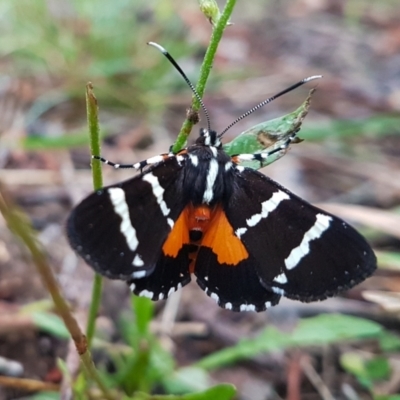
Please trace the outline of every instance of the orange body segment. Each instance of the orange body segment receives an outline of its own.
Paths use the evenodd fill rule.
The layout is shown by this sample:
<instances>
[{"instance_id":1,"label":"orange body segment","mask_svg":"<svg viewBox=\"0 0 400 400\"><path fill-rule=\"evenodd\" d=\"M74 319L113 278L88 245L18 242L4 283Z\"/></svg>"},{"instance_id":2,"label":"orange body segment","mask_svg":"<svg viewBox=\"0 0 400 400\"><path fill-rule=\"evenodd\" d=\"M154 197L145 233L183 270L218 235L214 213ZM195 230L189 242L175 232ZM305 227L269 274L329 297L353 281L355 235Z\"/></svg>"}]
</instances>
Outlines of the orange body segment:
<instances>
[{"instance_id":1,"label":"orange body segment","mask_svg":"<svg viewBox=\"0 0 400 400\"><path fill-rule=\"evenodd\" d=\"M219 263L235 266L248 257L248 253L240 239L235 236L234 231L221 207L212 208L206 205L202 205L195 207L192 204L185 208L175 223L162 248L164 254L176 258L180 250L185 245L191 245L189 252L190 264L189 268L191 273L194 272L197 253L201 246L209 247L217 257Z\"/></svg>"},{"instance_id":2,"label":"orange body segment","mask_svg":"<svg viewBox=\"0 0 400 400\"><path fill-rule=\"evenodd\" d=\"M205 234L201 244L203 246L209 247L217 257L219 263L235 266L239 264L242 261L248 258L249 254L241 241L234 233L234 231L231 225L227 219L226 215L222 208L218 207L214 211L212 220L206 233Z\"/></svg>"}]
</instances>

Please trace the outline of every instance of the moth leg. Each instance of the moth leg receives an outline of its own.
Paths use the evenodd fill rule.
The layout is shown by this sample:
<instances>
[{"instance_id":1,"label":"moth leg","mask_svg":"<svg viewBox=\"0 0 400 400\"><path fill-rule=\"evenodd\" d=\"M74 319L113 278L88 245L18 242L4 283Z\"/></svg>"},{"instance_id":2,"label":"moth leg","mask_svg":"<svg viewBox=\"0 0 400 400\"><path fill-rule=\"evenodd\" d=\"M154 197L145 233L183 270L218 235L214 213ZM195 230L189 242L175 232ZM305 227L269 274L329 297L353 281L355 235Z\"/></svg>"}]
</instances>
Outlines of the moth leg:
<instances>
[{"instance_id":1,"label":"moth leg","mask_svg":"<svg viewBox=\"0 0 400 400\"><path fill-rule=\"evenodd\" d=\"M296 136L299 130L297 129L288 137L286 141L279 146L269 151L265 152L245 154L239 154L231 156L234 163L239 163L245 161L260 161L260 167L262 167L264 162L272 155L276 153L281 151L285 151L289 147L292 142L296 142L296 140L300 140Z\"/></svg>"}]
</instances>

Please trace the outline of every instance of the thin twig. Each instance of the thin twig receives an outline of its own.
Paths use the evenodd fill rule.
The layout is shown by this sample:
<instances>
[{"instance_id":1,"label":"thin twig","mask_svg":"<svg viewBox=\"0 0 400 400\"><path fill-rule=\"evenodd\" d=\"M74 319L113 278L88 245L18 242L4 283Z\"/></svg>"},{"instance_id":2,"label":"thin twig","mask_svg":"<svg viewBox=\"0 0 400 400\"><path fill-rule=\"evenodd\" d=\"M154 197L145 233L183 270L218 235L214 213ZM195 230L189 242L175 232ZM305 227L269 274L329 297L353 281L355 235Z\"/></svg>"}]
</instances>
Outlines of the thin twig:
<instances>
[{"instance_id":1,"label":"thin twig","mask_svg":"<svg viewBox=\"0 0 400 400\"><path fill-rule=\"evenodd\" d=\"M208 78L213 65L213 61L220 41L224 31L228 23L236 2L236 0L227 0L225 7L216 25L214 26L212 34L200 71L200 76L196 86L196 90L200 97L204 97L203 96ZM194 124L188 117L183 124L179 134L172 148L172 152L177 152L184 147ZM192 99L192 105L191 107L193 111L198 111L201 105L195 95Z\"/></svg>"},{"instance_id":2,"label":"thin twig","mask_svg":"<svg viewBox=\"0 0 400 400\"><path fill-rule=\"evenodd\" d=\"M323 400L335 400L335 399L328 388L323 381L314 368L310 362L308 356L303 356L300 361L300 365L304 373L315 388Z\"/></svg>"},{"instance_id":3,"label":"thin twig","mask_svg":"<svg viewBox=\"0 0 400 400\"><path fill-rule=\"evenodd\" d=\"M0 181L0 210L9 228L16 236L20 238L24 245L28 248L33 261L42 280L52 298L57 311L63 320L65 325L70 333L83 365L88 374L98 385L104 396L108 399L113 399L97 373L94 366L87 344L86 338L80 328L60 290L58 284L50 266L48 265L46 257L41 245L37 239L36 233L33 229L26 216L13 203L7 194L4 188Z\"/></svg>"}]
</instances>

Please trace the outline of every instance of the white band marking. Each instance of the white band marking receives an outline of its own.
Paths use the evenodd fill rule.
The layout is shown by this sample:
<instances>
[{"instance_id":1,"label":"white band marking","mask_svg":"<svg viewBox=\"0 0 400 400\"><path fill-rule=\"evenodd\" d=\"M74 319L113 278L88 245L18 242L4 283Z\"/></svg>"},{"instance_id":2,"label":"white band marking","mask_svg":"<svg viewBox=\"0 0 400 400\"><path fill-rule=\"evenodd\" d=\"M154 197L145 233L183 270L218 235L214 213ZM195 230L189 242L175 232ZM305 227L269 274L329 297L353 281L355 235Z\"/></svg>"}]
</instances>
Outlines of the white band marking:
<instances>
[{"instance_id":1,"label":"white band marking","mask_svg":"<svg viewBox=\"0 0 400 400\"><path fill-rule=\"evenodd\" d=\"M150 173L145 174L142 179L147 182L152 186L153 195L155 196L157 201L164 216L168 216L170 212L170 210L167 206L163 198L164 189L160 184L158 179L153 173L149 172Z\"/></svg>"},{"instance_id":2,"label":"white band marking","mask_svg":"<svg viewBox=\"0 0 400 400\"><path fill-rule=\"evenodd\" d=\"M213 198L213 187L218 174L219 169L219 165L217 160L213 158L212 158L209 163L209 167L206 182L206 187L205 191L203 195L203 203L207 204L211 202Z\"/></svg>"},{"instance_id":3,"label":"white band marking","mask_svg":"<svg viewBox=\"0 0 400 400\"><path fill-rule=\"evenodd\" d=\"M231 161L228 161L225 165L225 171L227 172L232 168L233 164Z\"/></svg>"},{"instance_id":4,"label":"white band marking","mask_svg":"<svg viewBox=\"0 0 400 400\"><path fill-rule=\"evenodd\" d=\"M239 228L235 231L235 235L240 239L242 235L246 233L248 229L245 227L241 227L243 228Z\"/></svg>"},{"instance_id":5,"label":"white band marking","mask_svg":"<svg viewBox=\"0 0 400 400\"><path fill-rule=\"evenodd\" d=\"M114 211L121 217L122 221L121 220L120 231L125 237L128 246L132 251L136 251L139 243L137 238L136 231L131 223L128 206L125 199L125 193L123 189L119 188L109 188L108 192L111 201L114 207Z\"/></svg>"},{"instance_id":6,"label":"white band marking","mask_svg":"<svg viewBox=\"0 0 400 400\"><path fill-rule=\"evenodd\" d=\"M212 146L210 146L210 149L214 157L217 158L218 152L216 147Z\"/></svg>"},{"instance_id":7,"label":"white band marking","mask_svg":"<svg viewBox=\"0 0 400 400\"><path fill-rule=\"evenodd\" d=\"M310 249L309 245L312 240L320 238L322 235L328 228L332 219L330 216L322 214L317 214L315 223L304 235L302 241L299 246L293 249L290 254L285 260L286 269L290 270L296 267L303 257L304 257L309 253Z\"/></svg>"},{"instance_id":8,"label":"white band marking","mask_svg":"<svg viewBox=\"0 0 400 400\"><path fill-rule=\"evenodd\" d=\"M196 166L194 167L198 166L199 161L198 156L191 154L189 154L189 158L193 166Z\"/></svg>"},{"instance_id":9,"label":"white band marking","mask_svg":"<svg viewBox=\"0 0 400 400\"><path fill-rule=\"evenodd\" d=\"M253 227L259 223L262 219L267 217L269 213L275 210L283 200L289 199L289 195L284 192L279 190L279 191L275 192L270 199L262 203L261 213L253 215L251 218L246 220L248 226Z\"/></svg>"}]
</instances>

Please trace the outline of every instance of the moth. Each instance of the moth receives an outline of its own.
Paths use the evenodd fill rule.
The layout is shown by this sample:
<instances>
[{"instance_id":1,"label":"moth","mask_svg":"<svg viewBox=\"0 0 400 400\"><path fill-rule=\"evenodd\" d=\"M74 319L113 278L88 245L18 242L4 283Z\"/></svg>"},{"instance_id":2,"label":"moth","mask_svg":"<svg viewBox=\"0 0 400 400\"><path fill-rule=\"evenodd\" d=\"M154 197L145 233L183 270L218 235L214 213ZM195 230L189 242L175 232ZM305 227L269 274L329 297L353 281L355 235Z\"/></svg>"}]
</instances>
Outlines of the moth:
<instances>
[{"instance_id":1,"label":"moth","mask_svg":"<svg viewBox=\"0 0 400 400\"><path fill-rule=\"evenodd\" d=\"M221 139L226 130L252 112L285 93L320 76L307 78L261 103L240 117L220 134L211 129L207 110L192 84L169 53L158 44L150 43L161 51L182 75L200 102L207 118L208 127L200 130L200 134L194 144L175 153L165 153L135 164L116 164L98 156L94 157L116 168L135 168L141 172L129 180L106 187L91 194L73 209L67 221L67 235L72 248L97 272L109 278L125 280L135 294L160 301L190 282L193 275L201 288L222 307L234 311L262 311L277 304L282 296L306 302L325 299L357 284L372 274L376 268L376 258L369 244L354 228L339 218L315 207L256 170L240 165L246 161L264 161L274 153L286 149L296 136L292 136L278 148L269 152L229 155L223 150Z\"/></svg>"}]
</instances>

